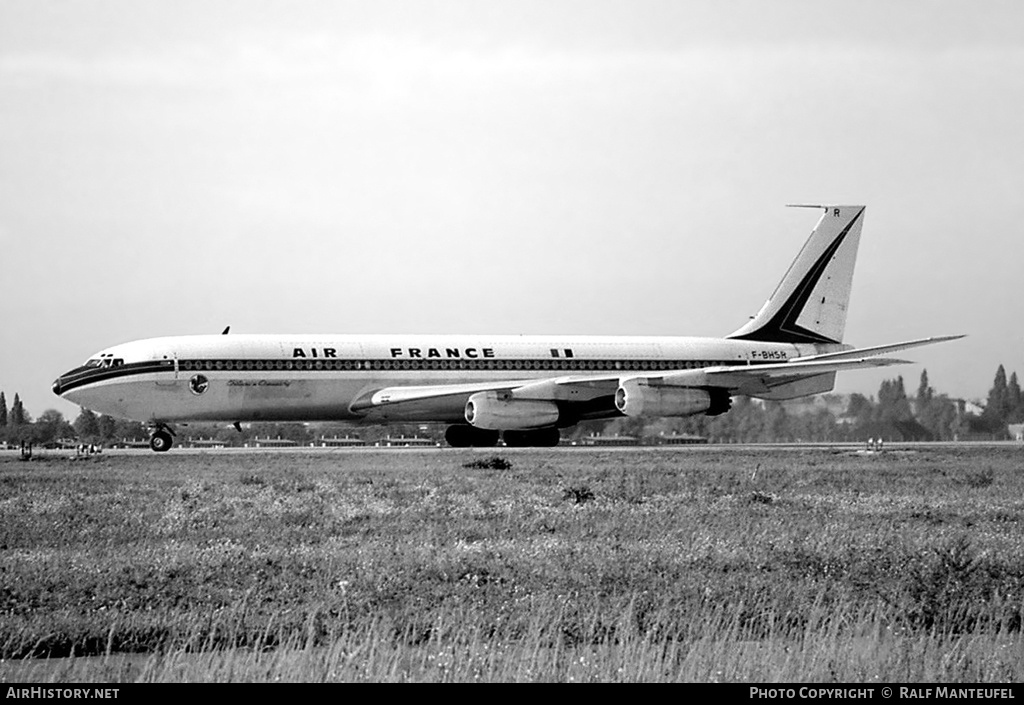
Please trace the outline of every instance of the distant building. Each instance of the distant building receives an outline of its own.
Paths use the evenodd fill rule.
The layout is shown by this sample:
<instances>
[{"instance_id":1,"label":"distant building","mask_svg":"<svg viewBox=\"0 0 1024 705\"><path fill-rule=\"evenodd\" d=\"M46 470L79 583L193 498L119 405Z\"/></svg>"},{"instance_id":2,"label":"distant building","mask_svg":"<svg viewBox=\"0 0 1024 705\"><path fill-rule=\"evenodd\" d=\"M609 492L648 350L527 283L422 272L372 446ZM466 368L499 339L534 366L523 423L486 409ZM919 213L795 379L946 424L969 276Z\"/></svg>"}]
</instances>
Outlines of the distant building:
<instances>
[{"instance_id":1,"label":"distant building","mask_svg":"<svg viewBox=\"0 0 1024 705\"><path fill-rule=\"evenodd\" d=\"M1011 438L1017 441L1024 441L1024 423L1017 424L1012 424L1008 425L1009 434Z\"/></svg>"},{"instance_id":2,"label":"distant building","mask_svg":"<svg viewBox=\"0 0 1024 705\"><path fill-rule=\"evenodd\" d=\"M377 446L382 447L435 447L440 444L432 439L415 436L412 437L400 436L395 437L387 436L376 443Z\"/></svg>"},{"instance_id":3,"label":"distant building","mask_svg":"<svg viewBox=\"0 0 1024 705\"><path fill-rule=\"evenodd\" d=\"M962 401L962 406L960 410L962 413L980 416L984 413L985 407L980 403L968 400L959 400Z\"/></svg>"},{"instance_id":4,"label":"distant building","mask_svg":"<svg viewBox=\"0 0 1024 705\"><path fill-rule=\"evenodd\" d=\"M580 439L578 445L584 446L633 446L641 444L639 439L633 436L617 435L603 436L605 435L593 435Z\"/></svg>"},{"instance_id":5,"label":"distant building","mask_svg":"<svg viewBox=\"0 0 1024 705\"><path fill-rule=\"evenodd\" d=\"M659 445L683 445L708 444L708 438L691 434L670 434L658 437Z\"/></svg>"},{"instance_id":6,"label":"distant building","mask_svg":"<svg viewBox=\"0 0 1024 705\"><path fill-rule=\"evenodd\" d=\"M259 438L257 435L246 447L265 448L274 448L295 447L300 444L296 441L279 437L275 439L267 438Z\"/></svg>"},{"instance_id":7,"label":"distant building","mask_svg":"<svg viewBox=\"0 0 1024 705\"><path fill-rule=\"evenodd\" d=\"M123 438L122 440L111 444L111 448L149 448L150 444L148 440L132 439Z\"/></svg>"},{"instance_id":8,"label":"distant building","mask_svg":"<svg viewBox=\"0 0 1024 705\"><path fill-rule=\"evenodd\" d=\"M225 441L212 438L206 439L201 438L195 439L189 438L188 445L193 448L225 448L227 444Z\"/></svg>"},{"instance_id":9,"label":"distant building","mask_svg":"<svg viewBox=\"0 0 1024 705\"><path fill-rule=\"evenodd\" d=\"M360 447L366 445L366 441L356 437L333 437L329 438L322 436L316 441L315 445L322 447Z\"/></svg>"},{"instance_id":10,"label":"distant building","mask_svg":"<svg viewBox=\"0 0 1024 705\"><path fill-rule=\"evenodd\" d=\"M844 414L849 404L849 396L832 393L818 395L790 400L782 402L788 415L801 416L815 414L824 411L831 413L836 418ZM763 406L763 400L756 400Z\"/></svg>"},{"instance_id":11,"label":"distant building","mask_svg":"<svg viewBox=\"0 0 1024 705\"><path fill-rule=\"evenodd\" d=\"M914 419L906 420L875 421L864 424L859 427L859 440L874 439L886 442L924 442L934 440L934 435Z\"/></svg>"}]
</instances>

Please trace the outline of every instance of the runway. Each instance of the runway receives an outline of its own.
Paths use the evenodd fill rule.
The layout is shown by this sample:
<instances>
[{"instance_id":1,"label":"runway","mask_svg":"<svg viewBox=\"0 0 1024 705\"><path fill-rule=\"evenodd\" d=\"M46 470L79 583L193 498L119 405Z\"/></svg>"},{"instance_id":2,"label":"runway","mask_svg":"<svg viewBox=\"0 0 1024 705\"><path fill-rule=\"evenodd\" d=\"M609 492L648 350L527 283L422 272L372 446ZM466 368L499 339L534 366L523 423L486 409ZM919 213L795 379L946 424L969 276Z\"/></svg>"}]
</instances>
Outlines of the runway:
<instances>
[{"instance_id":1,"label":"runway","mask_svg":"<svg viewBox=\"0 0 1024 705\"><path fill-rule=\"evenodd\" d=\"M205 455L268 455L435 454L441 453L508 454L567 454L626 453L697 454L762 451L822 452L861 453L868 455L884 455L888 453L959 449L966 451L999 448L1017 448L1024 454L1024 443L1016 441L980 441L950 442L899 442L887 443L880 449L871 449L864 443L747 443L725 444L659 445L629 445L617 446L563 445L551 448L515 448L500 446L488 448L453 448L442 445L432 446L388 446L333 447L303 446L275 448L237 447L209 448L173 447L166 455L196 456ZM92 458L157 455L149 448L106 448L94 454L82 454L70 449L45 449L34 448L32 460L57 459L88 459ZM0 450L0 460L16 460L21 455L18 449Z\"/></svg>"}]
</instances>

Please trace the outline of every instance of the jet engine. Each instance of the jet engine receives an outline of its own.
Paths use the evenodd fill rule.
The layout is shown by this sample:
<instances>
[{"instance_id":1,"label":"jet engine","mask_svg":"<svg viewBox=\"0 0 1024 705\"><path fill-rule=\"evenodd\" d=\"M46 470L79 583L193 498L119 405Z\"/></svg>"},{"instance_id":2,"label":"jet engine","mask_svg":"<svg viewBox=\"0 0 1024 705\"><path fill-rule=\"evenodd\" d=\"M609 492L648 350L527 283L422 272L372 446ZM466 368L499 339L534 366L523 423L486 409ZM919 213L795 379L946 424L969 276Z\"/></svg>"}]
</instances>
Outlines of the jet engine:
<instances>
[{"instance_id":1,"label":"jet engine","mask_svg":"<svg viewBox=\"0 0 1024 705\"><path fill-rule=\"evenodd\" d=\"M628 380L620 385L616 392L615 403L619 411L628 416L689 416L703 413L710 416L718 415L727 411L731 406L731 398L725 390L664 386L656 387L645 384L637 380Z\"/></svg>"},{"instance_id":2,"label":"jet engine","mask_svg":"<svg viewBox=\"0 0 1024 705\"><path fill-rule=\"evenodd\" d=\"M497 392L480 392L469 397L465 409L466 422L477 428L497 430L527 430L554 426L558 423L559 411L557 406L554 402L540 400L516 399L509 397L502 398Z\"/></svg>"}]
</instances>

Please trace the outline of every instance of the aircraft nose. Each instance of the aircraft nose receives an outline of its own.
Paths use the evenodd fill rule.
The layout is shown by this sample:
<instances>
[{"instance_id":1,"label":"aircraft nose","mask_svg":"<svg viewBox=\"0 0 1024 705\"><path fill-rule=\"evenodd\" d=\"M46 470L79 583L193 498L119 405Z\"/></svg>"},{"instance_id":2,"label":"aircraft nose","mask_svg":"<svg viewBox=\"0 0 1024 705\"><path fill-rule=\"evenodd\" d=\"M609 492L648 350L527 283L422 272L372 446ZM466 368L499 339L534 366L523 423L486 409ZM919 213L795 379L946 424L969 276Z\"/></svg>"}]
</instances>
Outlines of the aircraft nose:
<instances>
[{"instance_id":1,"label":"aircraft nose","mask_svg":"<svg viewBox=\"0 0 1024 705\"><path fill-rule=\"evenodd\" d=\"M55 395L60 396L62 387L61 379L59 378L53 382L52 386L52 390Z\"/></svg>"}]
</instances>

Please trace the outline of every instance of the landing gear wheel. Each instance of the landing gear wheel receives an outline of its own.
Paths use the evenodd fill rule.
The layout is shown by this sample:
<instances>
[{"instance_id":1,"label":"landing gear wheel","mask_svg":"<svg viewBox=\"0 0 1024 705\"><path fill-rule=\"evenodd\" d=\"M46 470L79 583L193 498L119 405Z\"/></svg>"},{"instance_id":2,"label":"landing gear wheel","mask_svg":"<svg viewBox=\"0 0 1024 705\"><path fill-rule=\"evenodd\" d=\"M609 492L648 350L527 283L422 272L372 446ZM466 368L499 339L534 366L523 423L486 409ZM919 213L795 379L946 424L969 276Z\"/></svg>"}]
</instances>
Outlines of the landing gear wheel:
<instances>
[{"instance_id":1,"label":"landing gear wheel","mask_svg":"<svg viewBox=\"0 0 1024 705\"><path fill-rule=\"evenodd\" d=\"M445 439L450 446L462 448L469 447L496 447L499 437L499 432L484 429L480 429L466 425L452 425L446 430Z\"/></svg>"},{"instance_id":2,"label":"landing gear wheel","mask_svg":"<svg viewBox=\"0 0 1024 705\"><path fill-rule=\"evenodd\" d=\"M534 437L534 445L538 447L557 447L560 442L560 430L555 428L536 430Z\"/></svg>"},{"instance_id":3,"label":"landing gear wheel","mask_svg":"<svg viewBox=\"0 0 1024 705\"><path fill-rule=\"evenodd\" d=\"M158 452L165 452L169 450L173 443L172 436L167 431L159 430L152 434L150 441L150 446L153 451Z\"/></svg>"},{"instance_id":4,"label":"landing gear wheel","mask_svg":"<svg viewBox=\"0 0 1024 705\"><path fill-rule=\"evenodd\" d=\"M504 431L503 438L507 447L554 447L558 445L560 438L560 431L556 428L541 429L522 431Z\"/></svg>"}]
</instances>

